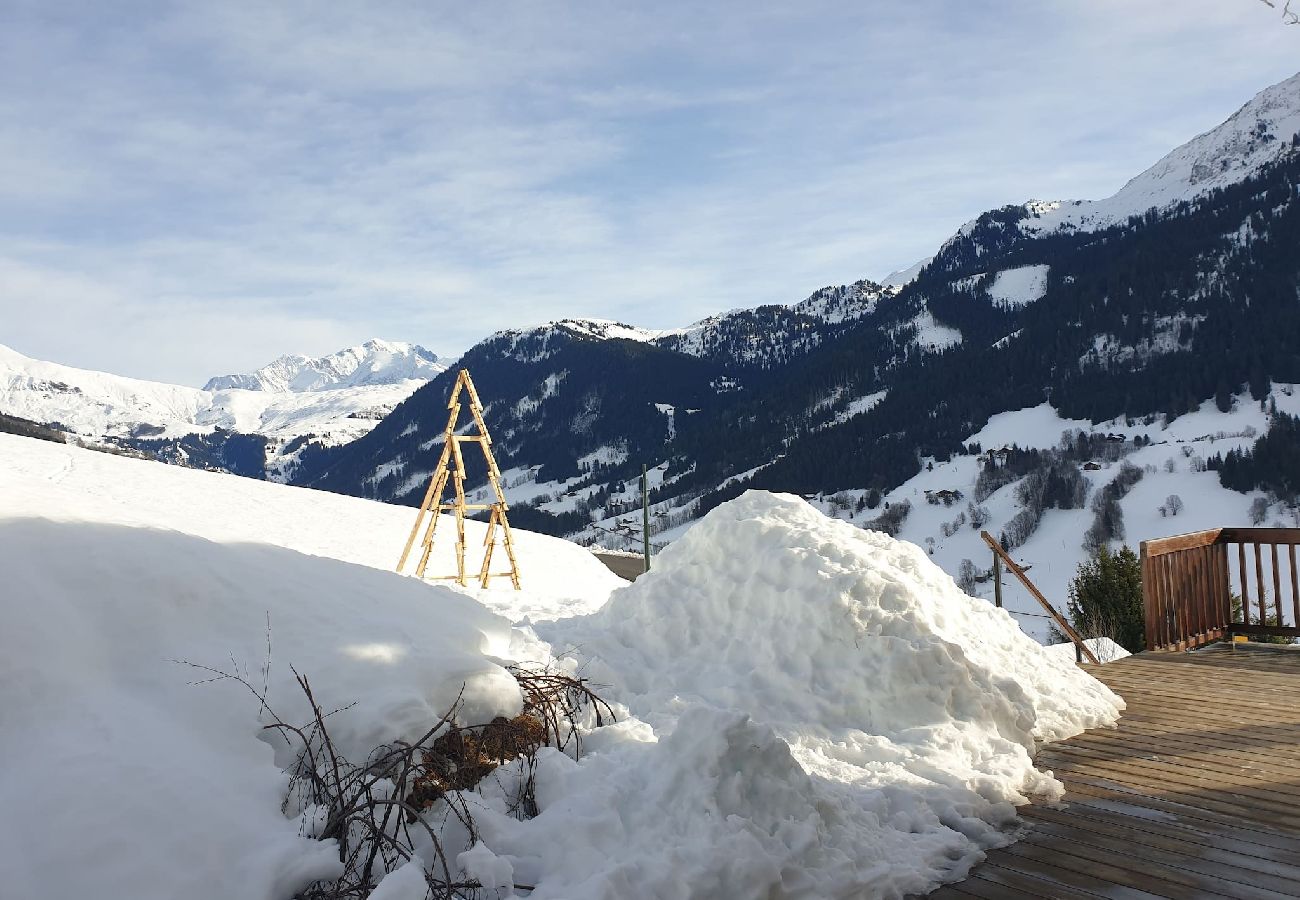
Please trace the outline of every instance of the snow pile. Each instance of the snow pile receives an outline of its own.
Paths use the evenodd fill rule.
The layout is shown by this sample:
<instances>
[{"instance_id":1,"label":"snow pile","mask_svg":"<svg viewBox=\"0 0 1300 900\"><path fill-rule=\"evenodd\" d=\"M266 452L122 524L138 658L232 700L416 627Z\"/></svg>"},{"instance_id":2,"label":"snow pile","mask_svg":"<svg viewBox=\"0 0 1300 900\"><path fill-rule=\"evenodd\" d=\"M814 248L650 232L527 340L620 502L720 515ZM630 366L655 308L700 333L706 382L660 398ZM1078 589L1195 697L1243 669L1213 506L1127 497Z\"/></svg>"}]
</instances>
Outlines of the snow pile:
<instances>
[{"instance_id":1,"label":"snow pile","mask_svg":"<svg viewBox=\"0 0 1300 900\"><path fill-rule=\"evenodd\" d=\"M14 897L281 898L338 869L334 847L298 837L298 823L280 813L284 767L293 760L262 743L257 698L232 682L193 685L212 676L171 659L242 672L261 687L269 618L271 633L270 702L287 721L307 722L309 711L293 683L290 663L310 678L319 698L333 706L356 705L331 717L331 731L346 757L363 761L375 746L398 737L414 739L449 708L464 683L468 722L518 713L521 695L512 677L491 657L511 649L510 625L461 594L361 567L258 544L216 544L181 533L112 525L8 518L0 519L0 570L4 570L5 625L0 643L0 759L0 878Z\"/></svg>"},{"instance_id":2,"label":"snow pile","mask_svg":"<svg viewBox=\"0 0 1300 900\"><path fill-rule=\"evenodd\" d=\"M1100 663L1105 663L1131 656L1130 652L1108 637L1085 639L1083 642L1093 653ZM1048 645L1045 649L1050 653L1072 661L1076 660L1075 647L1072 642L1065 642Z\"/></svg>"},{"instance_id":3,"label":"snow pile","mask_svg":"<svg viewBox=\"0 0 1300 900\"><path fill-rule=\"evenodd\" d=\"M537 626L556 651L572 647L594 679L612 683L612 695L664 737L654 745L630 726L625 741L577 764L554 759L543 785L568 772L568 786L533 823L493 822L483 827L497 853L517 855L544 886L567 864L558 835L577 830L601 850L582 859L586 880L535 896L597 897L616 895L622 886L639 896L895 896L958 877L979 857L979 849L1005 841L1002 831L1030 795L1058 796L1060 784L1031 765L1036 742L1056 740L1117 720L1123 702L1095 679L1025 636L1007 613L964 594L916 547L827 518L796 497L751 492L713 511L659 557L654 568L592 615ZM554 844L551 854L533 857L538 841Z\"/></svg>"},{"instance_id":4,"label":"snow pile","mask_svg":"<svg viewBox=\"0 0 1300 900\"><path fill-rule=\"evenodd\" d=\"M581 759L542 750L535 775L539 816L521 822L507 808L518 766L504 768L470 797L479 839L473 843L454 818L428 817L461 872L510 895L514 884L534 884L533 898L902 896L961 876L1014 820L1014 805L1032 794L1056 795L1058 784L1030 764L1033 745L1116 719L1120 701L1068 659L1039 649L1003 612L965 596L917 548L825 518L797 498L752 492L714 511L659 557L652 572L626 588L582 547L524 532L515 533L526 590L457 591L386 572L413 519L409 509L0 435L0 564L4 621L0 644L0 881L20 897L281 898L338 869L332 847L300 837L298 821L281 813L287 759L262 732L257 698L236 683L187 684L208 676L173 659L239 672L260 687L270 618L270 705L287 721L306 716L289 665L308 675L322 704L350 707L330 718L341 751L357 761L377 745L422 731L464 690L466 722L518 712L521 692L504 666L510 661L555 662L551 652L568 649L619 706L620 721L586 735ZM376 898L418 900L425 895L418 871L407 865L381 882ZM521 629L508 620L586 613ZM452 547L440 542L433 565L448 568Z\"/></svg>"},{"instance_id":5,"label":"snow pile","mask_svg":"<svg viewBox=\"0 0 1300 900\"><path fill-rule=\"evenodd\" d=\"M505 578L486 591L457 591L388 572L414 519L414 510L0 434L0 760L0 894L54 900L101 896L206 900L282 898L338 867L333 847L299 837L297 822L282 815L283 764L263 734L257 698L233 682L192 685L212 676L173 660L238 671L261 689L270 620L270 703L288 721L302 721L306 710L288 666L306 674L326 708L356 704L329 719L341 751L358 761L380 743L421 734L465 688L464 720L478 722L519 711L520 693L504 662L548 659L546 648L474 599L511 613L540 615L593 609L621 582L580 546L517 530L516 548L529 592L517 595ZM452 546L441 541L431 566L451 567ZM469 539L480 543L485 525L469 522Z\"/></svg>"}]
</instances>

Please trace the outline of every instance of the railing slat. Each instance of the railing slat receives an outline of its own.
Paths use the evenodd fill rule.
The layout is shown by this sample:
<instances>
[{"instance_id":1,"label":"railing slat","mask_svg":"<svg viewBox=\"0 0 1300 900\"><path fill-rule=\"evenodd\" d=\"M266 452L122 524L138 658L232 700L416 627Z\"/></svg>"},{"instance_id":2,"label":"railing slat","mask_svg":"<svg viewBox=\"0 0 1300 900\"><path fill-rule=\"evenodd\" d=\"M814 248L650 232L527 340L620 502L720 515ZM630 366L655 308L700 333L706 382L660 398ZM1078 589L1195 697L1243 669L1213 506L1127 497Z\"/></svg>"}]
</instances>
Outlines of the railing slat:
<instances>
[{"instance_id":1,"label":"railing slat","mask_svg":"<svg viewBox=\"0 0 1300 900\"><path fill-rule=\"evenodd\" d=\"M1237 546L1239 558L1239 577L1241 590L1240 594L1243 617L1243 624L1251 625L1250 616L1250 599L1248 587L1245 547L1244 543L1238 542Z\"/></svg>"},{"instance_id":2,"label":"railing slat","mask_svg":"<svg viewBox=\"0 0 1300 900\"><path fill-rule=\"evenodd\" d=\"M1292 594L1293 614L1294 616L1292 625L1296 627L1300 627L1300 585L1298 585L1296 566L1296 552L1295 545L1288 545Z\"/></svg>"},{"instance_id":3,"label":"railing slat","mask_svg":"<svg viewBox=\"0 0 1300 900\"><path fill-rule=\"evenodd\" d=\"M1217 555L1219 571L1217 581L1217 589L1220 595L1221 619L1225 626L1232 622L1231 588L1231 578L1227 544L1220 544L1217 548Z\"/></svg>"},{"instance_id":4,"label":"railing slat","mask_svg":"<svg viewBox=\"0 0 1300 900\"><path fill-rule=\"evenodd\" d=\"M1192 613L1188 631L1188 648L1194 644L1196 636L1202 633L1204 629L1204 592L1202 588L1199 558L1202 548L1198 547L1183 554L1188 575L1188 587L1191 612Z\"/></svg>"},{"instance_id":5,"label":"railing slat","mask_svg":"<svg viewBox=\"0 0 1300 900\"><path fill-rule=\"evenodd\" d=\"M1148 649L1173 650L1192 649L1231 634L1279 634L1300 637L1300 569L1296 547L1300 542L1300 529L1232 529L1226 528L1142 543L1141 569L1143 582L1144 624ZM1292 624L1285 623L1281 548L1285 546L1291 589ZM1237 582L1241 590L1240 616L1234 615L1232 602L1234 579L1230 543L1236 543ZM1247 544L1254 548L1254 571L1252 579L1247 558ZM1270 567L1273 595L1270 605L1265 567ZM1272 625L1265 624L1272 614L1277 618ZM1263 560L1267 548L1269 563Z\"/></svg>"},{"instance_id":6,"label":"railing slat","mask_svg":"<svg viewBox=\"0 0 1300 900\"><path fill-rule=\"evenodd\" d=\"M1157 605L1153 600L1154 590L1148 591L1148 586L1154 586L1154 568L1152 564L1152 559L1147 552L1147 542L1143 541L1139 546L1140 569L1143 587L1144 601L1143 605L1145 646L1147 650L1157 650L1157 640L1155 632Z\"/></svg>"},{"instance_id":7,"label":"railing slat","mask_svg":"<svg viewBox=\"0 0 1300 900\"><path fill-rule=\"evenodd\" d=\"M1266 591L1263 577L1261 548L1259 542L1254 542L1253 546L1255 559L1256 584L1258 592L1257 598L1258 604L1259 623L1263 625L1266 621Z\"/></svg>"},{"instance_id":8,"label":"railing slat","mask_svg":"<svg viewBox=\"0 0 1300 900\"><path fill-rule=\"evenodd\" d=\"M1278 545L1275 543L1271 545L1271 554L1274 595L1274 605L1277 618L1277 624L1282 626L1283 620L1280 574L1278 552Z\"/></svg>"}]
</instances>

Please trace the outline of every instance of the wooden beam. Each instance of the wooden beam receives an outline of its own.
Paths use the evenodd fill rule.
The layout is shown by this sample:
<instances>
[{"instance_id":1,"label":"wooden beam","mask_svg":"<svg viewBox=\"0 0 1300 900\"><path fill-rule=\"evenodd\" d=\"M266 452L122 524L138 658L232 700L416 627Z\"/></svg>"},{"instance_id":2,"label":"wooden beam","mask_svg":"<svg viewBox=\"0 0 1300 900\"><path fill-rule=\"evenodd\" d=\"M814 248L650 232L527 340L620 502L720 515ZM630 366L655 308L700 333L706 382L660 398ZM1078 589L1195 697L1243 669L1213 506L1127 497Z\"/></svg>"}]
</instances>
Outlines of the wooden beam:
<instances>
[{"instance_id":1,"label":"wooden beam","mask_svg":"<svg viewBox=\"0 0 1300 900\"><path fill-rule=\"evenodd\" d=\"M1225 529L1218 528L1155 539L1142 542L1147 548L1148 555L1155 556L1209 545L1218 542Z\"/></svg>"},{"instance_id":2,"label":"wooden beam","mask_svg":"<svg viewBox=\"0 0 1300 900\"><path fill-rule=\"evenodd\" d=\"M1100 665L1100 661L1069 622L1059 613L1030 580L1022 569L1001 547L998 541L986 531L981 531L981 536L994 552L1040 604L1063 632L1092 663Z\"/></svg>"}]
</instances>

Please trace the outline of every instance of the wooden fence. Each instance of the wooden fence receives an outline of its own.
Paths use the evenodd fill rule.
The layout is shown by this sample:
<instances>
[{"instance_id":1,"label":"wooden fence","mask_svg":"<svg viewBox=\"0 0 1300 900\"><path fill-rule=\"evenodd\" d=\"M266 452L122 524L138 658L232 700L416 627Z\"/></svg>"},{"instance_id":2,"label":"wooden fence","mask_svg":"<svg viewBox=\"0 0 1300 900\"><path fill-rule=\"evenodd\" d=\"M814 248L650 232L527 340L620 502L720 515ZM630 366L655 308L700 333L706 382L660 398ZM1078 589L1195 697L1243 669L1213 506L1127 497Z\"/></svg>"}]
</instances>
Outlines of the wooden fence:
<instances>
[{"instance_id":1,"label":"wooden fence","mask_svg":"<svg viewBox=\"0 0 1300 900\"><path fill-rule=\"evenodd\" d=\"M1186 650L1239 634L1300 637L1300 585L1297 572L1296 547L1300 542L1300 528L1221 528L1141 542L1141 554L1147 649L1154 650ZM1283 593L1289 594L1289 602L1283 603Z\"/></svg>"}]
</instances>

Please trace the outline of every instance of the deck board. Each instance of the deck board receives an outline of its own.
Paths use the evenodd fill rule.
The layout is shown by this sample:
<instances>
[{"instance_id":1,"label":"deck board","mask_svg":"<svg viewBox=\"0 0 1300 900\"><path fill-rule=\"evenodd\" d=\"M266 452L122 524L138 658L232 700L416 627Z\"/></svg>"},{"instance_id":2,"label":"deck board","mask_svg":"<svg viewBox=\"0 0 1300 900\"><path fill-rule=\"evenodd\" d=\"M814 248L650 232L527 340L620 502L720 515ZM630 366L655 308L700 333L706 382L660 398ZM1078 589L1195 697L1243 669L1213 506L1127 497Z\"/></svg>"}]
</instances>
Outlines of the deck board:
<instances>
[{"instance_id":1,"label":"deck board","mask_svg":"<svg viewBox=\"0 0 1300 900\"><path fill-rule=\"evenodd\" d=\"M1022 809L1023 826L1015 843L992 851L964 880L935 890L932 898L1175 898L1300 898L1300 648L1220 645L1192 653L1142 654L1088 670L1126 699L1127 709L1117 728L1094 730L1067 741L1041 747L1036 761L1066 784L1064 802Z\"/></svg>"}]
</instances>

